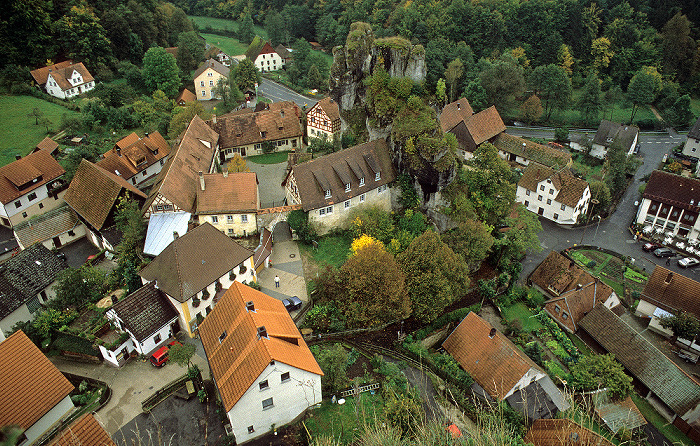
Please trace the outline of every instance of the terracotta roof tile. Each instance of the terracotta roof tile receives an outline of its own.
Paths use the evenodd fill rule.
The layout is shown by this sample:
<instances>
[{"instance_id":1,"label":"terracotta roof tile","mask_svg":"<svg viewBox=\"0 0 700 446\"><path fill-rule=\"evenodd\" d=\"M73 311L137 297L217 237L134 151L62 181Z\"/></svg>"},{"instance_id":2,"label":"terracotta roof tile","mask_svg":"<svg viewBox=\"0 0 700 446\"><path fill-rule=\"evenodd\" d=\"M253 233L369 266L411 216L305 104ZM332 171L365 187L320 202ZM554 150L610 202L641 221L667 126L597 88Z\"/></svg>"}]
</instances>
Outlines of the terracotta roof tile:
<instances>
[{"instance_id":1,"label":"terracotta roof tile","mask_svg":"<svg viewBox=\"0 0 700 446\"><path fill-rule=\"evenodd\" d=\"M523 440L526 443L530 443L536 446L614 446L611 442L604 437L568 419L538 419L534 423Z\"/></svg>"},{"instance_id":2,"label":"terracotta roof tile","mask_svg":"<svg viewBox=\"0 0 700 446\"><path fill-rule=\"evenodd\" d=\"M303 133L297 112L298 107L290 102L285 102L284 105L277 105L273 108L260 111L243 113L231 113L218 117L216 123L210 122L210 126L220 135L220 148L227 148L236 147L276 140L301 137Z\"/></svg>"},{"instance_id":3,"label":"terracotta roof tile","mask_svg":"<svg viewBox=\"0 0 700 446\"><path fill-rule=\"evenodd\" d=\"M78 63L69 65L62 68L51 67L43 83L46 83L49 73L63 91L73 88L77 85L81 85L88 82L94 81L93 77L87 69L82 63ZM74 71L77 71L81 76L83 81L82 84L73 85L67 80L72 77Z\"/></svg>"},{"instance_id":4,"label":"terracotta roof tile","mask_svg":"<svg viewBox=\"0 0 700 446\"><path fill-rule=\"evenodd\" d=\"M167 162L159 174L146 202L142 209L144 213L159 194L165 197L185 212L193 213L196 199L196 189L198 185L198 172L209 172L218 144L219 138L217 133L208 126L199 116L195 115L184 132L180 142L171 154Z\"/></svg>"},{"instance_id":5,"label":"terracotta roof tile","mask_svg":"<svg viewBox=\"0 0 700 446\"><path fill-rule=\"evenodd\" d=\"M396 175L386 141L382 139L373 141L336 152L293 166L290 175L294 176L304 211L332 204L339 203L391 182L395 179ZM343 175L351 178L351 191L346 192L345 184L338 174L342 170ZM380 170L380 181L375 181L375 168ZM326 200L325 195L326 190L331 190L331 197ZM359 180L364 177L364 186L359 186ZM375 167L370 166L372 162Z\"/></svg>"},{"instance_id":6,"label":"terracotta roof tile","mask_svg":"<svg viewBox=\"0 0 700 446\"><path fill-rule=\"evenodd\" d=\"M171 243L150 263L138 274L147 281L157 280L159 289L181 302L185 302L194 295L220 278L251 257L253 252L245 248L217 229L209 223L204 223L188 232Z\"/></svg>"},{"instance_id":7,"label":"terracotta roof tile","mask_svg":"<svg viewBox=\"0 0 700 446\"><path fill-rule=\"evenodd\" d=\"M448 132L450 130L460 122L468 120L474 113L473 109L466 98L460 98L458 100L448 104L443 108L439 118L441 126L444 132Z\"/></svg>"},{"instance_id":8,"label":"terracotta roof tile","mask_svg":"<svg viewBox=\"0 0 700 446\"><path fill-rule=\"evenodd\" d=\"M196 95L186 88L182 90L182 91L175 100L177 104L183 104L189 102L195 101L196 99Z\"/></svg>"},{"instance_id":9,"label":"terracotta roof tile","mask_svg":"<svg viewBox=\"0 0 700 446\"><path fill-rule=\"evenodd\" d=\"M571 155L567 152L551 147L535 143L531 141L502 132L493 141L494 146L502 151L513 154L549 167L562 167L570 165L571 161Z\"/></svg>"},{"instance_id":10,"label":"terracotta roof tile","mask_svg":"<svg viewBox=\"0 0 700 446\"><path fill-rule=\"evenodd\" d=\"M25 429L29 428L61 401L75 388L65 377L29 339L21 330L16 332L0 343L0 407L0 425L17 425Z\"/></svg>"},{"instance_id":11,"label":"terracotta roof tile","mask_svg":"<svg viewBox=\"0 0 700 446\"><path fill-rule=\"evenodd\" d=\"M606 307L602 305L598 305L592 310L579 322L579 326L607 351L614 354L616 359L634 376L653 392L669 407L681 417L700 404L700 386L650 342Z\"/></svg>"},{"instance_id":12,"label":"terracotta roof tile","mask_svg":"<svg viewBox=\"0 0 700 446\"><path fill-rule=\"evenodd\" d=\"M204 214L234 212L255 212L259 207L258 184L257 175L253 172L240 172L236 173L229 173L227 177L221 174L204 174L205 190L198 186L197 193L197 214Z\"/></svg>"},{"instance_id":13,"label":"terracotta roof tile","mask_svg":"<svg viewBox=\"0 0 700 446\"><path fill-rule=\"evenodd\" d=\"M73 210L65 204L57 208L42 214L36 216L29 220L20 223L14 226L13 230L18 241L26 248L37 242L42 242L64 233L75 228L79 223L77 216Z\"/></svg>"},{"instance_id":14,"label":"terracotta roof tile","mask_svg":"<svg viewBox=\"0 0 700 446\"><path fill-rule=\"evenodd\" d=\"M73 64L72 60L65 60L67 61L60 62L56 64L50 65L36 69L31 71L31 75L37 83L37 84L42 85L46 83L48 78L49 70L59 70L67 67Z\"/></svg>"},{"instance_id":15,"label":"terracotta roof tile","mask_svg":"<svg viewBox=\"0 0 700 446\"><path fill-rule=\"evenodd\" d=\"M700 283L694 280L677 273L675 273L661 266L656 266L641 295L641 299L648 301L669 312L674 313L680 311L684 311L700 319Z\"/></svg>"},{"instance_id":16,"label":"terracotta roof tile","mask_svg":"<svg viewBox=\"0 0 700 446\"><path fill-rule=\"evenodd\" d=\"M144 138L139 138L135 132L116 143L114 148L103 154L103 159L97 162L96 165L129 181L133 176L138 174L167 156L170 152L170 146L165 140L159 132L154 132L146 135Z\"/></svg>"},{"instance_id":17,"label":"terracotta roof tile","mask_svg":"<svg viewBox=\"0 0 700 446\"><path fill-rule=\"evenodd\" d=\"M506 127L494 105L488 108L471 116L466 122L467 128L477 146L487 141L506 130Z\"/></svg>"},{"instance_id":18,"label":"terracotta roof tile","mask_svg":"<svg viewBox=\"0 0 700 446\"><path fill-rule=\"evenodd\" d=\"M145 194L122 178L84 159L82 159L66 192L63 198L75 212L97 230L102 229L106 222L118 198L125 188L136 197L145 198Z\"/></svg>"},{"instance_id":19,"label":"terracotta roof tile","mask_svg":"<svg viewBox=\"0 0 700 446\"><path fill-rule=\"evenodd\" d=\"M123 149L130 146L136 142L140 139L138 135L134 132L131 133L120 140L116 142L115 147L117 147L121 149Z\"/></svg>"},{"instance_id":20,"label":"terracotta roof tile","mask_svg":"<svg viewBox=\"0 0 700 446\"><path fill-rule=\"evenodd\" d=\"M542 370L504 335L498 331L490 338L492 326L475 313L470 312L459 325L442 344L443 348L455 359L490 396L499 401L503 400L506 395L530 369Z\"/></svg>"},{"instance_id":21,"label":"terracotta roof tile","mask_svg":"<svg viewBox=\"0 0 700 446\"><path fill-rule=\"evenodd\" d=\"M223 76L228 77L229 75L230 69L222 64L216 60L210 58L201 65L195 72L193 76L195 80L203 73L210 68Z\"/></svg>"},{"instance_id":22,"label":"terracotta roof tile","mask_svg":"<svg viewBox=\"0 0 700 446\"><path fill-rule=\"evenodd\" d=\"M51 155L48 151L41 150L30 154L22 158L4 166L0 167L0 201L4 204L9 203L21 196L37 188L58 178L66 172ZM20 191L18 187L25 185L35 180L35 182L27 186Z\"/></svg>"},{"instance_id":23,"label":"terracotta roof tile","mask_svg":"<svg viewBox=\"0 0 700 446\"><path fill-rule=\"evenodd\" d=\"M654 170L650 176L643 194L643 198L645 198L667 204L687 210L695 212L700 212L700 180L688 178L659 170Z\"/></svg>"},{"instance_id":24,"label":"terracotta roof tile","mask_svg":"<svg viewBox=\"0 0 700 446\"><path fill-rule=\"evenodd\" d=\"M589 185L587 181L575 177L567 167L557 171L535 162L531 162L527 167L517 185L529 190L537 192L539 183L545 180L550 179L557 192L553 200L571 207L576 207Z\"/></svg>"},{"instance_id":25,"label":"terracotta roof tile","mask_svg":"<svg viewBox=\"0 0 700 446\"><path fill-rule=\"evenodd\" d=\"M249 387L253 385L264 369L274 360L319 375L323 373L307 346L290 316L280 301L235 281L218 302L214 309L205 319L199 328L203 346L226 411L230 411ZM265 327L268 338L258 338L258 327ZM246 311L246 303L251 301L254 303L255 312ZM219 338L226 333L221 342Z\"/></svg>"},{"instance_id":26,"label":"terracotta roof tile","mask_svg":"<svg viewBox=\"0 0 700 446\"><path fill-rule=\"evenodd\" d=\"M48 446L116 446L108 434L91 413L87 413L61 432Z\"/></svg>"},{"instance_id":27,"label":"terracotta roof tile","mask_svg":"<svg viewBox=\"0 0 700 446\"><path fill-rule=\"evenodd\" d=\"M46 137L36 145L36 148L42 150L46 150L50 153L53 153L59 147L58 143L49 137Z\"/></svg>"},{"instance_id":28,"label":"terracotta roof tile","mask_svg":"<svg viewBox=\"0 0 700 446\"><path fill-rule=\"evenodd\" d=\"M316 103L307 113L307 114L311 112L311 110L317 106L321 108L331 121L338 121L341 119L338 105L331 97L327 97Z\"/></svg>"}]
</instances>

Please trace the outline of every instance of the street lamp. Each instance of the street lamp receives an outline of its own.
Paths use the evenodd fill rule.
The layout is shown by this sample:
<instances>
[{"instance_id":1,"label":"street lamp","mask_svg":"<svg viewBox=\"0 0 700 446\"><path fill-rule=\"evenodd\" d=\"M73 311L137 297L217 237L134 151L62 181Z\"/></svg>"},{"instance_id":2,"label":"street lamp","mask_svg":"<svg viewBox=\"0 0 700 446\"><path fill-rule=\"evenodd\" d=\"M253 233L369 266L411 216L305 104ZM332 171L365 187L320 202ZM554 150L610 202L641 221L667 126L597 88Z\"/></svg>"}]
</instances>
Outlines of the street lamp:
<instances>
[{"instance_id":1,"label":"street lamp","mask_svg":"<svg viewBox=\"0 0 700 446\"><path fill-rule=\"evenodd\" d=\"M593 241L595 241L600 223L601 219L601 217L602 216L598 215L598 221L596 229L594 236Z\"/></svg>"}]
</instances>

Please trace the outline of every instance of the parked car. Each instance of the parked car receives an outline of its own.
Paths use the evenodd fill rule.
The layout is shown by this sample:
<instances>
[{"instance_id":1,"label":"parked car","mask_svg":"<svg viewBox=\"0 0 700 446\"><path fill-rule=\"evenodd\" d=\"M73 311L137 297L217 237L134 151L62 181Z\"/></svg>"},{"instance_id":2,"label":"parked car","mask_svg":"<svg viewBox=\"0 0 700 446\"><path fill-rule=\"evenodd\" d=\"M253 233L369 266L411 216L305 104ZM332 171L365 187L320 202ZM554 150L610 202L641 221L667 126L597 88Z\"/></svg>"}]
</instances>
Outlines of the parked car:
<instances>
[{"instance_id":1,"label":"parked car","mask_svg":"<svg viewBox=\"0 0 700 446\"><path fill-rule=\"evenodd\" d=\"M174 340L168 344L163 346L151 355L150 360L153 366L160 367L166 364L168 360L169 349L176 345L181 345L180 341Z\"/></svg>"},{"instance_id":2,"label":"parked car","mask_svg":"<svg viewBox=\"0 0 700 446\"><path fill-rule=\"evenodd\" d=\"M302 307L302 302L297 296L293 296L290 298L286 298L282 300L283 304L287 310L287 311L291 312L292 311L297 310Z\"/></svg>"},{"instance_id":3,"label":"parked car","mask_svg":"<svg viewBox=\"0 0 700 446\"><path fill-rule=\"evenodd\" d=\"M669 248L663 247L655 249L653 253L656 257L664 258L662 257L670 257L674 256L674 251Z\"/></svg>"},{"instance_id":4,"label":"parked car","mask_svg":"<svg viewBox=\"0 0 700 446\"><path fill-rule=\"evenodd\" d=\"M683 268L687 268L696 266L700 264L700 260L697 259L692 257L686 257L678 260L678 266L682 267Z\"/></svg>"},{"instance_id":5,"label":"parked car","mask_svg":"<svg viewBox=\"0 0 700 446\"><path fill-rule=\"evenodd\" d=\"M642 249L647 252L653 251L661 247L663 247L662 246L656 243L650 242L643 245Z\"/></svg>"}]
</instances>

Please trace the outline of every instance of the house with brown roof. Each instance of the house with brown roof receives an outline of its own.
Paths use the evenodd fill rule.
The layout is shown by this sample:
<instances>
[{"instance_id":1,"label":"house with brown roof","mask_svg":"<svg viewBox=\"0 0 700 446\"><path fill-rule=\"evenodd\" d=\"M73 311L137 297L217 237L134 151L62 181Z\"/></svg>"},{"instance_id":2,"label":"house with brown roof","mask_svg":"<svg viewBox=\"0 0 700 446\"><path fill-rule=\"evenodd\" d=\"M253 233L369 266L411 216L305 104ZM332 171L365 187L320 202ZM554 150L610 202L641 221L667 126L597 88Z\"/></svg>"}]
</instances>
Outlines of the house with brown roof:
<instances>
[{"instance_id":1,"label":"house with brown roof","mask_svg":"<svg viewBox=\"0 0 700 446\"><path fill-rule=\"evenodd\" d=\"M219 96L215 96L215 89L220 78L222 79L228 80L230 69L215 59L210 58L201 65L194 73L194 85L197 99L201 101L215 99Z\"/></svg>"},{"instance_id":2,"label":"house with brown roof","mask_svg":"<svg viewBox=\"0 0 700 446\"><path fill-rule=\"evenodd\" d=\"M293 60L293 57L291 52L285 46L280 43L279 45L275 47L275 50L280 57L283 61L285 65Z\"/></svg>"},{"instance_id":3,"label":"house with brown roof","mask_svg":"<svg viewBox=\"0 0 700 446\"><path fill-rule=\"evenodd\" d=\"M459 152L465 160L473 158L473 153L479 145L485 142L492 142L496 136L505 131L506 127L494 105L475 114L469 103L464 97L445 106L440 115L440 123L444 132L454 134L458 142Z\"/></svg>"},{"instance_id":4,"label":"house with brown roof","mask_svg":"<svg viewBox=\"0 0 700 446\"><path fill-rule=\"evenodd\" d=\"M306 114L307 126L307 137L312 138L321 138L325 136L329 141L332 141L340 136L341 126L341 121L339 107L337 103L331 98L327 97L316 103Z\"/></svg>"},{"instance_id":5,"label":"house with brown roof","mask_svg":"<svg viewBox=\"0 0 700 446\"><path fill-rule=\"evenodd\" d=\"M660 266L656 266L641 295L639 303L635 311L636 316L649 319L648 329L668 338L673 337L673 333L670 329L662 327L661 319L684 312L700 321L700 283L692 279ZM694 355L700 354L700 342L697 338L690 340L679 338L676 343L684 349L688 349Z\"/></svg>"},{"instance_id":6,"label":"house with brown roof","mask_svg":"<svg viewBox=\"0 0 700 446\"><path fill-rule=\"evenodd\" d=\"M158 131L146 135L141 139L136 133L132 133L118 141L113 148L103 154L101 159L97 162L98 166L123 178L137 187L143 187L161 171L170 152L170 146Z\"/></svg>"},{"instance_id":7,"label":"house with brown roof","mask_svg":"<svg viewBox=\"0 0 700 446\"><path fill-rule=\"evenodd\" d=\"M632 154L638 142L639 128L632 125L626 125L620 124L606 120L602 120L592 141L590 155L597 158L604 159L608 151L613 144L620 145L628 155Z\"/></svg>"},{"instance_id":8,"label":"house with brown roof","mask_svg":"<svg viewBox=\"0 0 700 446\"><path fill-rule=\"evenodd\" d=\"M83 159L77 169L65 195L64 199L77 215L86 228L86 233L90 242L100 249L114 250L121 240L122 235L116 224L116 218L117 206L121 200L130 200L142 204L146 197L144 193L120 176L110 172L95 164Z\"/></svg>"},{"instance_id":9,"label":"house with brown roof","mask_svg":"<svg viewBox=\"0 0 700 446\"><path fill-rule=\"evenodd\" d=\"M212 129L219 134L219 156L222 163L233 157L236 152L243 156L264 154L266 149L273 151L289 150L293 151L301 147L303 132L300 119L301 111L295 103L290 101L286 101L257 107L254 112L249 108L219 116L215 116L208 123Z\"/></svg>"},{"instance_id":10,"label":"house with brown roof","mask_svg":"<svg viewBox=\"0 0 700 446\"><path fill-rule=\"evenodd\" d=\"M33 153L37 151L44 150L48 151L51 156L54 157L58 155L59 149L59 144L55 141L49 137L45 137L43 140L38 143L31 153Z\"/></svg>"},{"instance_id":11,"label":"house with brown roof","mask_svg":"<svg viewBox=\"0 0 700 446\"><path fill-rule=\"evenodd\" d=\"M644 190L635 221L636 223L646 226L645 231L655 231L659 233L669 233L674 236L685 237L691 240L697 240L700 236L700 222L697 217L700 212L700 180L690 178L655 169L651 174Z\"/></svg>"},{"instance_id":12,"label":"house with brown roof","mask_svg":"<svg viewBox=\"0 0 700 446\"><path fill-rule=\"evenodd\" d=\"M250 48L246 53L246 57L254 62L254 65L262 72L277 71L275 70L282 69L285 65L285 59L283 59L271 45L269 42L265 42L260 48Z\"/></svg>"},{"instance_id":13,"label":"house with brown roof","mask_svg":"<svg viewBox=\"0 0 700 446\"><path fill-rule=\"evenodd\" d=\"M61 199L65 192L65 187L60 178L66 172L52 156L46 151L43 150L30 154L7 165L0 167L0 224L7 227L11 227L34 216L55 208L62 204Z\"/></svg>"},{"instance_id":14,"label":"house with brown roof","mask_svg":"<svg viewBox=\"0 0 700 446\"><path fill-rule=\"evenodd\" d=\"M184 89L183 89L175 100L176 104L180 106L183 106L190 102L196 101L197 99L196 95L186 88Z\"/></svg>"},{"instance_id":15,"label":"house with brown roof","mask_svg":"<svg viewBox=\"0 0 700 446\"><path fill-rule=\"evenodd\" d=\"M528 279L529 284L533 286L551 298L545 302L544 309L561 327L572 333L576 332L578 328L577 323L600 302L610 309L618 309L621 303L619 298L611 287L591 275L568 258L553 250L533 272Z\"/></svg>"},{"instance_id":16,"label":"house with brown roof","mask_svg":"<svg viewBox=\"0 0 700 446\"><path fill-rule=\"evenodd\" d=\"M225 169L222 174L200 174L199 179L199 187L197 191L197 207L196 214L199 224L208 222L228 236L244 236L257 233L257 211L260 207L257 175L253 172L244 172L230 173Z\"/></svg>"},{"instance_id":17,"label":"house with brown roof","mask_svg":"<svg viewBox=\"0 0 700 446\"><path fill-rule=\"evenodd\" d=\"M682 151L683 155L684 155L696 158L700 158L700 118L695 122L695 123L690 129L688 133L686 142L684 144Z\"/></svg>"},{"instance_id":18,"label":"house with brown roof","mask_svg":"<svg viewBox=\"0 0 700 446\"><path fill-rule=\"evenodd\" d=\"M36 313L50 300L57 296L54 289L59 275L67 266L66 262L61 258L41 244L36 244L15 255L3 263L0 272L0 331L9 334L16 323L31 321Z\"/></svg>"},{"instance_id":19,"label":"house with brown roof","mask_svg":"<svg viewBox=\"0 0 700 446\"><path fill-rule=\"evenodd\" d=\"M31 71L32 76L38 85L44 85L48 94L63 99L69 99L91 90L95 87L95 80L83 63L73 63L69 60L61 63L47 66Z\"/></svg>"},{"instance_id":20,"label":"house with brown roof","mask_svg":"<svg viewBox=\"0 0 700 446\"><path fill-rule=\"evenodd\" d=\"M283 183L286 193L287 205L301 204L303 209L309 216L309 222L315 225L320 232L326 232L347 218L351 209L359 205L378 206L391 211L391 193L389 185L396 177L387 142L381 138L370 142L352 147L301 163L292 166Z\"/></svg>"},{"instance_id":21,"label":"house with brown roof","mask_svg":"<svg viewBox=\"0 0 700 446\"><path fill-rule=\"evenodd\" d=\"M86 413L61 432L48 446L85 446L89 445L98 446L116 446L102 425L97 420L92 413Z\"/></svg>"},{"instance_id":22,"label":"house with brown roof","mask_svg":"<svg viewBox=\"0 0 700 446\"><path fill-rule=\"evenodd\" d=\"M100 344L99 348L103 357L110 365L121 366L130 357L141 355L147 356L167 342L173 336L180 331L179 321L179 314L171 302L166 293L159 289L155 281L146 284L134 292L118 301L105 313L105 317L121 332L129 333L129 338L123 343L110 350Z\"/></svg>"},{"instance_id":23,"label":"house with brown roof","mask_svg":"<svg viewBox=\"0 0 700 446\"><path fill-rule=\"evenodd\" d=\"M646 420L630 396L618 401L612 400L608 395L608 391L602 390L590 395L594 408L595 415L613 433L617 433L623 429L628 432L633 432L646 424Z\"/></svg>"},{"instance_id":24,"label":"house with brown roof","mask_svg":"<svg viewBox=\"0 0 700 446\"><path fill-rule=\"evenodd\" d=\"M500 156L510 162L513 162L523 166L528 166L532 161L554 169L560 169L564 167L571 166L572 162L571 155L566 151L557 148L539 144L525 139L502 132L493 139L493 144L498 150Z\"/></svg>"},{"instance_id":25,"label":"house with brown roof","mask_svg":"<svg viewBox=\"0 0 700 446\"><path fill-rule=\"evenodd\" d=\"M557 412L566 410L570 405L548 375L504 335L474 312L470 312L444 342L442 346L474 380L472 387L475 393L490 402L499 402L504 400L514 409L520 412L529 420L536 420L542 418L552 418Z\"/></svg>"},{"instance_id":26,"label":"house with brown roof","mask_svg":"<svg viewBox=\"0 0 700 446\"><path fill-rule=\"evenodd\" d=\"M32 444L41 437L56 423L70 414L75 409L69 395L75 388L27 336L21 330L16 332L0 343L0 416L0 424L4 426L17 425L23 430L18 444Z\"/></svg>"},{"instance_id":27,"label":"house with brown roof","mask_svg":"<svg viewBox=\"0 0 700 446\"><path fill-rule=\"evenodd\" d=\"M86 229L79 219L76 213L64 202L62 206L44 213L36 216L30 220L18 224L13 227L13 233L20 250L22 250L36 243L42 243L47 249L58 249L79 239L86 236Z\"/></svg>"},{"instance_id":28,"label":"house with brown roof","mask_svg":"<svg viewBox=\"0 0 700 446\"><path fill-rule=\"evenodd\" d=\"M526 444L528 443L534 446L613 446L613 443L604 437L587 428L586 428L571 420L563 418L561 419L538 419L532 425L523 440Z\"/></svg>"},{"instance_id":29,"label":"house with brown roof","mask_svg":"<svg viewBox=\"0 0 700 446\"><path fill-rule=\"evenodd\" d=\"M560 224L567 225L575 224L580 216L586 215L591 197L590 188L587 181L575 177L568 168L555 170L538 163L530 163L519 180L516 191L516 201L521 203L530 211Z\"/></svg>"},{"instance_id":30,"label":"house with brown roof","mask_svg":"<svg viewBox=\"0 0 700 446\"><path fill-rule=\"evenodd\" d=\"M223 291L231 286L236 281L243 283L257 282L257 277L253 261L253 252L239 244L209 223L204 223L174 240L150 263L139 274L143 283L155 282L154 286L165 293L179 314L180 327L184 328L191 337L195 336L198 326L215 306Z\"/></svg>"},{"instance_id":31,"label":"house with brown roof","mask_svg":"<svg viewBox=\"0 0 700 446\"><path fill-rule=\"evenodd\" d=\"M598 305L579 322L579 336L598 352L614 354L617 361L621 363L629 374L633 377L633 384L640 395L644 395L664 417L677 426L697 426L700 419L700 385L673 362L653 344L604 305Z\"/></svg>"},{"instance_id":32,"label":"house with brown roof","mask_svg":"<svg viewBox=\"0 0 700 446\"><path fill-rule=\"evenodd\" d=\"M232 285L200 327L200 334L208 362L237 444L245 443L299 418L308 408L322 402L321 377L323 373L289 314L280 301L261 292L237 282Z\"/></svg>"}]
</instances>

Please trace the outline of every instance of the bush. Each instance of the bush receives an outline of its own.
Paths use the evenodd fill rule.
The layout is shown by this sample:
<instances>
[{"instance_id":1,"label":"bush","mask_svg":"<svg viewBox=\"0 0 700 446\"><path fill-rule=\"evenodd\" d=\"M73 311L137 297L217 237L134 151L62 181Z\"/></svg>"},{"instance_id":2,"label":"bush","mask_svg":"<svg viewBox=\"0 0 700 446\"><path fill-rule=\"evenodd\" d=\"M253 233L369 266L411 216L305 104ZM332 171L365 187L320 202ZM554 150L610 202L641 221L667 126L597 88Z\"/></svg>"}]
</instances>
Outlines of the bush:
<instances>
[{"instance_id":1,"label":"bush","mask_svg":"<svg viewBox=\"0 0 700 446\"><path fill-rule=\"evenodd\" d=\"M304 327L313 329L317 333L325 333L341 331L345 328L345 318L334 303L328 302L330 303L316 304L307 313L304 320Z\"/></svg>"},{"instance_id":2,"label":"bush","mask_svg":"<svg viewBox=\"0 0 700 446\"><path fill-rule=\"evenodd\" d=\"M334 344L330 345L316 345L309 347L324 373L322 380L322 387L325 393L335 393L346 388L349 383L346 371L348 358L348 351L340 344Z\"/></svg>"}]
</instances>

